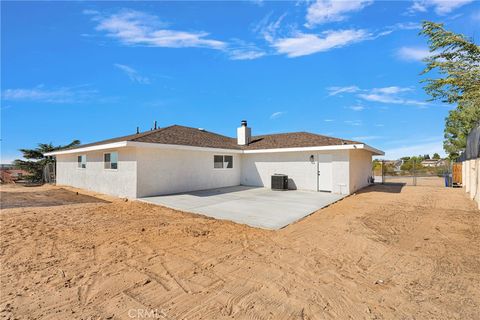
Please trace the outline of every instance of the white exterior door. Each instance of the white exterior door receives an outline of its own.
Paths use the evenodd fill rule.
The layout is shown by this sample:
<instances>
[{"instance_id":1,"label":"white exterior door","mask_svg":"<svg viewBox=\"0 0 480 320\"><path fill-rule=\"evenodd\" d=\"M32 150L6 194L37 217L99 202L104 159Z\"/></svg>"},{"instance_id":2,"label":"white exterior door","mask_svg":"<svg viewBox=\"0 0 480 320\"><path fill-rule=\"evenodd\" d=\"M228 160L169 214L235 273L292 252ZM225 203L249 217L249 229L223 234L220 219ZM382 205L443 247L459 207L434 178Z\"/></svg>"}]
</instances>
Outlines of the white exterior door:
<instances>
[{"instance_id":1,"label":"white exterior door","mask_svg":"<svg viewBox=\"0 0 480 320\"><path fill-rule=\"evenodd\" d=\"M325 191L332 192L332 155L328 154L319 154L318 157L318 191Z\"/></svg>"}]
</instances>

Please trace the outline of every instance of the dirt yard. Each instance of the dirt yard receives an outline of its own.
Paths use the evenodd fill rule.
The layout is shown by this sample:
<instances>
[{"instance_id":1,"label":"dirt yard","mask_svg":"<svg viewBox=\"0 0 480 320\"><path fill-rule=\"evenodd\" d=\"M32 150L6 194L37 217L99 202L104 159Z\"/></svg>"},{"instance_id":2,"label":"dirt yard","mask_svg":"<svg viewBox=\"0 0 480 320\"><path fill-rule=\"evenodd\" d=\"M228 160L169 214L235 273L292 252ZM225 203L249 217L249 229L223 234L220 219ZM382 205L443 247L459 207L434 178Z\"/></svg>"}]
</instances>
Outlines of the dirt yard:
<instances>
[{"instance_id":1,"label":"dirt yard","mask_svg":"<svg viewBox=\"0 0 480 320\"><path fill-rule=\"evenodd\" d=\"M445 186L445 181L443 177L427 177L423 176L418 177L408 176L386 176L384 181L390 183L400 183L411 186L434 186L441 187Z\"/></svg>"},{"instance_id":2,"label":"dirt yard","mask_svg":"<svg viewBox=\"0 0 480 320\"><path fill-rule=\"evenodd\" d=\"M1 187L1 237L0 252L1 278L0 317L7 319L329 319L480 319L480 213L462 190L428 186L403 186L397 185L370 187L279 231L265 231L223 221L218 221L139 202L122 200L53 187Z\"/></svg>"}]
</instances>

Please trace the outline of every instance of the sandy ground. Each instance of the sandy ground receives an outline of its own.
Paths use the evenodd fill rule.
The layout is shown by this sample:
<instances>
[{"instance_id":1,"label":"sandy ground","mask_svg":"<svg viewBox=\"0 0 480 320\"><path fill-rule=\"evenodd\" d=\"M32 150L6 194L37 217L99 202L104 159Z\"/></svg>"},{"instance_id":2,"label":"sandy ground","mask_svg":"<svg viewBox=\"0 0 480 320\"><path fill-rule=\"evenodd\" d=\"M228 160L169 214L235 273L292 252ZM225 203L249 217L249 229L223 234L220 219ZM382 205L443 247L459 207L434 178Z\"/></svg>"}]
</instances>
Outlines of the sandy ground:
<instances>
[{"instance_id":1,"label":"sandy ground","mask_svg":"<svg viewBox=\"0 0 480 320\"><path fill-rule=\"evenodd\" d=\"M1 236L0 252L1 278L0 317L8 319L333 319L479 319L480 301L480 213L462 190L423 186L416 187L397 185L370 187L279 231L267 231L201 217L135 201L125 201L91 194L76 194L77 190L54 187L2 187Z\"/></svg>"}]
</instances>

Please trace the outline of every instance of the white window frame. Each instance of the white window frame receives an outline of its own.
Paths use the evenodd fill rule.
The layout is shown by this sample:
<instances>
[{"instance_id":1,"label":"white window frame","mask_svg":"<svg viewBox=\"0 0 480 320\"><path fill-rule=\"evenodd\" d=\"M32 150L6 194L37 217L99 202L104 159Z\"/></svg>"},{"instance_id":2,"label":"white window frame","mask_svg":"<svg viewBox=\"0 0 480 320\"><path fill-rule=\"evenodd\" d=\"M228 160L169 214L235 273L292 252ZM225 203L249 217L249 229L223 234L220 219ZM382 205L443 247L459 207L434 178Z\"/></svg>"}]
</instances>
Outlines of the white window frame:
<instances>
[{"instance_id":1,"label":"white window frame","mask_svg":"<svg viewBox=\"0 0 480 320\"><path fill-rule=\"evenodd\" d=\"M216 170L230 170L234 169L234 157L233 155L225 154L214 154L213 157L214 162L213 169ZM217 156L221 156L223 161L222 162L222 167L220 168L215 168L215 157ZM230 168L227 167L227 163L229 163L225 161L225 157L227 157L228 156L232 158L232 167Z\"/></svg>"},{"instance_id":2,"label":"white window frame","mask_svg":"<svg viewBox=\"0 0 480 320\"><path fill-rule=\"evenodd\" d=\"M80 154L82 155L77 155L77 169L81 169L82 170L86 169L87 165L87 155L85 154ZM82 161L80 162L78 162L78 158L81 157L82 159ZM84 157L84 162L83 160Z\"/></svg>"},{"instance_id":3,"label":"white window frame","mask_svg":"<svg viewBox=\"0 0 480 320\"><path fill-rule=\"evenodd\" d=\"M104 152L102 158L103 166L104 170L109 171L118 171L119 154L118 151L111 151L109 152ZM111 166L111 154L113 153L117 153L117 168L112 169ZM105 160L105 156L106 154L110 154L110 168L105 168L105 164L106 164Z\"/></svg>"}]
</instances>

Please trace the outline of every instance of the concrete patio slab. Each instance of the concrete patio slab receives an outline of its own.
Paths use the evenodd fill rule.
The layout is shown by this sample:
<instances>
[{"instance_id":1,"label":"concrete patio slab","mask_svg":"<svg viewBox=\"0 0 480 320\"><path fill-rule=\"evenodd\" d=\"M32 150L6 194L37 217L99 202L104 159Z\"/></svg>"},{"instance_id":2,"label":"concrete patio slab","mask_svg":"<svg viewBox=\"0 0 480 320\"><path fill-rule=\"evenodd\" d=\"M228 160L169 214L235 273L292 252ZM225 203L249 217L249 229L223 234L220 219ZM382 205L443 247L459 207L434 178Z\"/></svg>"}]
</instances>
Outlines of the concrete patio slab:
<instances>
[{"instance_id":1,"label":"concrete patio slab","mask_svg":"<svg viewBox=\"0 0 480 320\"><path fill-rule=\"evenodd\" d=\"M218 219L228 220L247 225L267 229L280 229L330 204L342 199L346 195L341 195L319 192L291 190L287 191L273 191L269 189L241 186L231 187L160 196L140 198L139 200L168 207L179 210L200 214Z\"/></svg>"}]
</instances>

